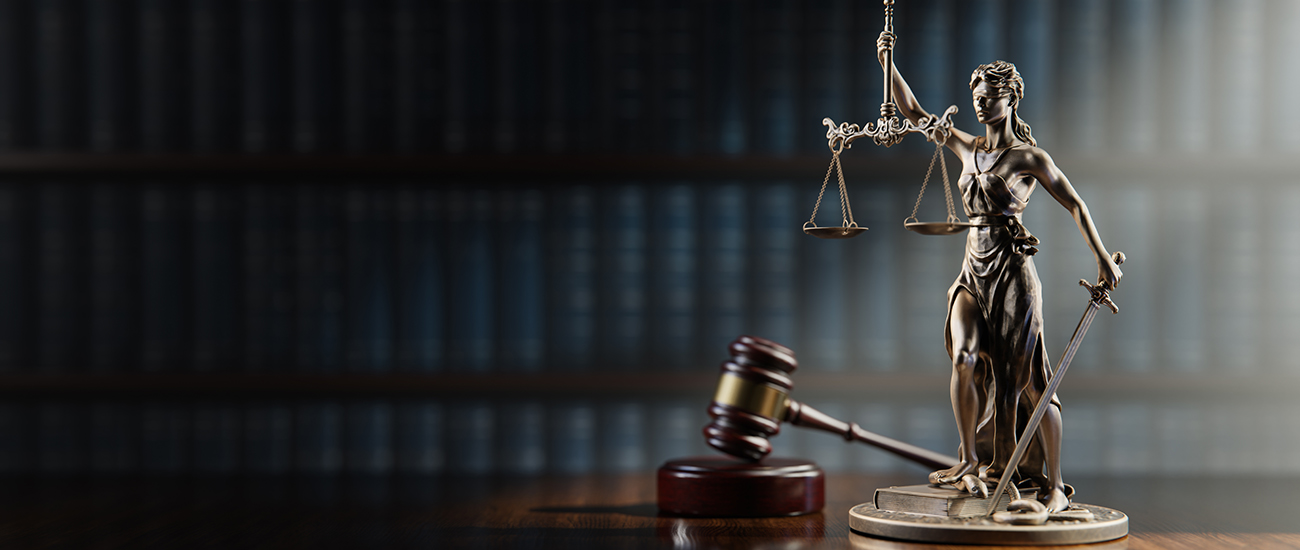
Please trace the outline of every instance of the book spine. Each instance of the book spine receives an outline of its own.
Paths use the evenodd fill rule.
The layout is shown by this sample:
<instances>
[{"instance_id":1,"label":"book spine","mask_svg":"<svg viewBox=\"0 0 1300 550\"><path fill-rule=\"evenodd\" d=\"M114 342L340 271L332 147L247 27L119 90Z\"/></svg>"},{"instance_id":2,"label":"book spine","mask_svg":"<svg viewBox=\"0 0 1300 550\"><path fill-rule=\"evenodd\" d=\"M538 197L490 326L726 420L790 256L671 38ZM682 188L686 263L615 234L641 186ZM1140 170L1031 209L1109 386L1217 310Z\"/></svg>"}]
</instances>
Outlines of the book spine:
<instances>
[{"instance_id":1,"label":"book spine","mask_svg":"<svg viewBox=\"0 0 1300 550\"><path fill-rule=\"evenodd\" d=\"M751 123L747 114L751 104L748 92L752 64L747 49L749 33L747 27L749 15L745 3L739 0L724 0L707 4L706 28L713 31L706 33L707 79L707 111L709 117L706 134L708 144L701 149L731 156L742 155L750 150Z\"/></svg>"},{"instance_id":2,"label":"book spine","mask_svg":"<svg viewBox=\"0 0 1300 550\"><path fill-rule=\"evenodd\" d=\"M604 259L601 304L603 311L601 326L605 329L601 335L603 364L618 370L633 370L643 363L646 350L646 247L646 204L644 188L636 184L627 184L611 190L604 198L607 206L603 210Z\"/></svg>"},{"instance_id":3,"label":"book spine","mask_svg":"<svg viewBox=\"0 0 1300 550\"><path fill-rule=\"evenodd\" d=\"M211 153L233 149L237 116L234 98L238 96L236 85L240 80L235 65L236 57L234 53L238 44L236 18L238 5L227 0L190 0L190 112L189 127L192 150L201 153Z\"/></svg>"},{"instance_id":4,"label":"book spine","mask_svg":"<svg viewBox=\"0 0 1300 550\"><path fill-rule=\"evenodd\" d=\"M1204 418L1205 408L1202 404L1176 401L1165 401L1152 404L1153 421L1152 426L1156 440L1152 442L1153 450L1153 460L1148 471L1168 472L1177 475L1191 475L1208 473L1211 469L1203 459L1214 455L1206 447L1203 438L1207 425L1214 426L1214 421ZM1232 466L1236 474L1242 473L1239 463ZM1251 449L1257 452L1264 450L1253 444Z\"/></svg>"},{"instance_id":5,"label":"book spine","mask_svg":"<svg viewBox=\"0 0 1300 550\"><path fill-rule=\"evenodd\" d=\"M803 264L807 266L807 272L816 276L803 277L800 316L804 321L799 341L804 350L799 354L801 367L814 371L839 372L845 370L849 361L847 356L846 328L848 316L845 305L847 293L844 244L837 240L805 239L802 244ZM806 196L805 204L812 200L811 196ZM841 223L827 224L837 226Z\"/></svg>"},{"instance_id":6,"label":"book spine","mask_svg":"<svg viewBox=\"0 0 1300 550\"><path fill-rule=\"evenodd\" d=\"M394 449L393 445L394 415L393 408L389 403L381 401L372 401L350 404L347 408L347 438L345 463L347 471L357 474L372 475L382 475L391 472L394 467Z\"/></svg>"},{"instance_id":7,"label":"book spine","mask_svg":"<svg viewBox=\"0 0 1300 550\"><path fill-rule=\"evenodd\" d=\"M35 431L36 423L32 406L24 403L6 402L0 404L0 473L8 475L31 473L36 458Z\"/></svg>"},{"instance_id":8,"label":"book spine","mask_svg":"<svg viewBox=\"0 0 1300 550\"><path fill-rule=\"evenodd\" d=\"M289 8L291 42L289 56L292 60L289 77L291 81L290 146L295 153L321 153L335 148L337 143L334 116L338 106L335 66L338 30L332 3L313 0L293 0Z\"/></svg>"},{"instance_id":9,"label":"book spine","mask_svg":"<svg viewBox=\"0 0 1300 550\"><path fill-rule=\"evenodd\" d=\"M1057 10L1055 1L1023 0L1010 0L1007 11L1009 15L1008 30L1008 60L1016 65L1023 78L1025 96L1017 106L1018 116L1032 126L1034 136L1041 146L1051 148L1057 142L1057 85L1056 58Z\"/></svg>"},{"instance_id":10,"label":"book spine","mask_svg":"<svg viewBox=\"0 0 1300 550\"><path fill-rule=\"evenodd\" d=\"M540 191L532 189L510 192L503 197L501 216L512 225L512 237L500 241L501 250L499 287L500 305L500 362L503 368L516 371L535 372L543 368L544 352L545 298L543 213L544 209L543 197Z\"/></svg>"},{"instance_id":11,"label":"book spine","mask_svg":"<svg viewBox=\"0 0 1300 550\"><path fill-rule=\"evenodd\" d=\"M491 369L494 359L495 313L498 307L494 299L495 290L492 244L491 191L480 190L471 192L459 191L453 193L449 203L452 251L450 259L449 317L459 321L449 325L449 359L453 368L471 372L486 372Z\"/></svg>"},{"instance_id":12,"label":"book spine","mask_svg":"<svg viewBox=\"0 0 1300 550\"><path fill-rule=\"evenodd\" d=\"M268 307L268 366L270 371L281 372L292 370L296 360L295 338L297 334L295 325L296 315L296 222L293 198L289 190L280 186L268 190L269 207L268 230L268 241L269 249L267 281L271 302Z\"/></svg>"},{"instance_id":13,"label":"book spine","mask_svg":"<svg viewBox=\"0 0 1300 550\"><path fill-rule=\"evenodd\" d=\"M1107 70L1107 35L1108 31L1107 4L1104 0L1065 0L1062 5L1062 35L1061 66L1068 69L1061 71L1062 127L1068 130L1066 143L1072 151L1082 154L1097 154L1106 148Z\"/></svg>"},{"instance_id":14,"label":"book spine","mask_svg":"<svg viewBox=\"0 0 1300 550\"><path fill-rule=\"evenodd\" d=\"M394 129L394 150L406 154L429 151L435 143L434 129L440 128L441 119L438 110L444 93L443 60L439 55L442 50L444 29L441 25L441 5L419 0L394 0L394 106L395 110Z\"/></svg>"},{"instance_id":15,"label":"book spine","mask_svg":"<svg viewBox=\"0 0 1300 550\"><path fill-rule=\"evenodd\" d=\"M1263 349L1265 372L1291 375L1300 371L1300 358L1291 352L1290 343L1295 327L1300 326L1300 289L1293 283L1300 278L1300 228L1292 227L1284 221L1287 213L1300 204L1300 188L1286 183L1263 188L1273 198L1265 203L1259 214L1261 220L1270 220L1261 228L1269 238L1263 245L1271 252L1261 270L1266 278L1264 291L1269 298L1261 321L1265 328L1260 336L1266 343Z\"/></svg>"},{"instance_id":16,"label":"book spine","mask_svg":"<svg viewBox=\"0 0 1300 550\"><path fill-rule=\"evenodd\" d=\"M1162 207L1158 215L1161 226L1159 256L1163 282L1160 303L1164 318L1160 321L1163 365L1172 372L1203 372L1206 368L1207 309L1201 301L1187 300L1186 296L1195 296L1206 291L1204 261L1205 225L1189 224L1176 229L1169 224L1179 224L1178 220L1203 219L1207 214L1204 190L1197 188L1187 187L1176 196L1162 199Z\"/></svg>"},{"instance_id":17,"label":"book spine","mask_svg":"<svg viewBox=\"0 0 1300 550\"><path fill-rule=\"evenodd\" d=\"M86 410L77 404L63 401L41 403L37 410L37 436L36 445L37 471L44 474L66 475L84 472L88 465L85 460L88 454L86 434L83 430L87 427Z\"/></svg>"},{"instance_id":18,"label":"book spine","mask_svg":"<svg viewBox=\"0 0 1300 550\"><path fill-rule=\"evenodd\" d=\"M902 262L900 249L906 234L901 231L897 222L898 213L904 208L895 185L876 185L859 194L859 225L868 227L874 238L862 244L862 249L850 263L852 272L858 274L854 287L860 289L856 296L856 315L850 314L850 319L856 318L857 334L851 338L857 343L849 352L851 360L870 372L891 372L903 369L900 342L901 333L895 316L903 308L898 291L903 285L897 269Z\"/></svg>"},{"instance_id":19,"label":"book spine","mask_svg":"<svg viewBox=\"0 0 1300 550\"><path fill-rule=\"evenodd\" d=\"M943 241L936 239L926 239L909 234L901 237L909 250L904 256L904 276L906 281L901 290L905 300L902 305L902 324L903 357L909 371L936 375L949 374L951 362L945 353L943 339L946 310L946 292L960 270L961 252L950 252Z\"/></svg>"},{"instance_id":20,"label":"book spine","mask_svg":"<svg viewBox=\"0 0 1300 550\"><path fill-rule=\"evenodd\" d=\"M1265 250L1260 246L1264 236L1260 228L1263 199L1253 185L1243 185L1230 190L1214 190L1210 196L1214 206L1208 214L1213 219L1206 226L1216 228L1209 237L1214 243L1215 261L1200 265L1214 290L1207 301L1208 332L1212 340L1207 342L1215 370L1230 377L1260 373L1263 356L1260 352L1265 343L1258 337L1265 328L1259 321L1266 313L1262 303L1266 298L1260 290L1266 282L1260 266L1266 265Z\"/></svg>"},{"instance_id":21,"label":"book spine","mask_svg":"<svg viewBox=\"0 0 1300 550\"><path fill-rule=\"evenodd\" d=\"M193 237L192 241L193 275L193 365L196 371L208 372L231 368L240 358L233 350L238 349L238 267L239 260L236 245L235 207L227 192L205 185L195 190L193 197Z\"/></svg>"},{"instance_id":22,"label":"book spine","mask_svg":"<svg viewBox=\"0 0 1300 550\"><path fill-rule=\"evenodd\" d=\"M36 36L34 52L36 71L36 115L37 147L49 150L70 150L85 142L73 133L80 125L77 114L82 86L77 80L81 73L74 64L79 57L74 55L81 28L76 17L74 4L67 0L36 0L34 4Z\"/></svg>"},{"instance_id":23,"label":"book spine","mask_svg":"<svg viewBox=\"0 0 1300 550\"><path fill-rule=\"evenodd\" d=\"M703 6L688 0L665 0L661 5L661 21L659 25L654 77L649 83L657 86L657 107L660 142L657 148L674 155L689 155L696 150L698 139L697 124L700 70L699 57L703 35L701 18Z\"/></svg>"},{"instance_id":24,"label":"book spine","mask_svg":"<svg viewBox=\"0 0 1300 550\"><path fill-rule=\"evenodd\" d=\"M127 136L130 93L126 85L127 80L128 38L133 35L126 25L127 19L122 3L109 0L87 0L85 4L86 15L85 44L86 59L87 109L86 118L89 149L95 152L114 152L128 147L130 143Z\"/></svg>"},{"instance_id":25,"label":"book spine","mask_svg":"<svg viewBox=\"0 0 1300 550\"><path fill-rule=\"evenodd\" d=\"M229 475L236 472L240 465L239 440L241 434L239 409L228 403L208 403L195 406L193 416L193 472L201 474Z\"/></svg>"},{"instance_id":26,"label":"book spine","mask_svg":"<svg viewBox=\"0 0 1300 550\"><path fill-rule=\"evenodd\" d=\"M915 403L905 408L904 435L901 439L919 447L947 454L954 454L959 445L953 414L949 402L928 401L923 403ZM925 467L915 463L907 462L904 469L907 473L925 475L929 473Z\"/></svg>"},{"instance_id":27,"label":"book spine","mask_svg":"<svg viewBox=\"0 0 1300 550\"><path fill-rule=\"evenodd\" d=\"M521 97L533 95L527 91L536 87L525 88L522 72L526 66L526 53L520 45L528 43L520 33L529 27L522 11L525 3L511 0L494 0L492 4L490 20L493 24L492 43L493 58L490 62L492 67L492 98L491 115L493 119L493 134L490 138L494 152L508 154L516 151L522 145L520 112Z\"/></svg>"},{"instance_id":28,"label":"book spine","mask_svg":"<svg viewBox=\"0 0 1300 550\"><path fill-rule=\"evenodd\" d=\"M142 228L141 256L142 276L141 357L142 368L149 373L174 370L188 358L181 359L187 343L186 300L185 290L188 286L185 275L184 227L178 222L179 201L176 193L157 187L145 188L141 196Z\"/></svg>"},{"instance_id":29,"label":"book spine","mask_svg":"<svg viewBox=\"0 0 1300 550\"><path fill-rule=\"evenodd\" d=\"M133 241L129 228L136 212L124 198L127 192L118 187L106 184L96 184L90 192L89 205L90 240L89 245L89 344L87 356L90 371L104 373L125 370L137 356L133 343L139 341L131 314L139 282L129 243Z\"/></svg>"},{"instance_id":30,"label":"book spine","mask_svg":"<svg viewBox=\"0 0 1300 550\"><path fill-rule=\"evenodd\" d=\"M1267 101L1264 91L1265 75L1274 69L1266 65L1265 42L1266 0L1239 0L1216 3L1215 30L1219 33L1216 50L1223 72L1214 75L1217 91L1216 104L1230 103L1239 106L1228 113L1219 111L1216 125L1219 148L1240 154L1248 154L1258 152L1263 144L1260 138L1266 133L1261 129L1266 127L1264 107Z\"/></svg>"},{"instance_id":31,"label":"book spine","mask_svg":"<svg viewBox=\"0 0 1300 550\"><path fill-rule=\"evenodd\" d=\"M10 373L31 367L29 353L32 323L31 293L25 290L32 284L34 273L31 268L31 232L27 230L30 224L26 218L31 208L29 196L10 182L0 185L0 372Z\"/></svg>"},{"instance_id":32,"label":"book spine","mask_svg":"<svg viewBox=\"0 0 1300 550\"><path fill-rule=\"evenodd\" d=\"M30 84L35 76L29 46L33 26L27 23L32 18L30 2L23 0L2 0L0 4L0 150L11 151L32 146L33 142L32 119L32 92L34 88Z\"/></svg>"},{"instance_id":33,"label":"book spine","mask_svg":"<svg viewBox=\"0 0 1300 550\"><path fill-rule=\"evenodd\" d=\"M286 404L279 402L250 403L246 406L244 417L244 443L243 448L244 466L249 473L261 475L275 475L287 473L291 468L293 444L292 436L293 428L293 418L292 409Z\"/></svg>"},{"instance_id":34,"label":"book spine","mask_svg":"<svg viewBox=\"0 0 1300 550\"><path fill-rule=\"evenodd\" d=\"M80 358L75 346L67 345L80 339L79 316L75 309L81 304L78 291L84 287L78 280L80 252L77 245L81 241L75 237L79 231L73 219L78 216L74 208L75 197L67 186L57 183L47 183L41 187L38 210L39 251L38 262L39 283L38 287L38 371L45 373L65 372L75 368Z\"/></svg>"},{"instance_id":35,"label":"book spine","mask_svg":"<svg viewBox=\"0 0 1300 550\"><path fill-rule=\"evenodd\" d=\"M303 184L296 187L294 194L295 225L294 236L296 254L293 272L295 299L295 354L296 371L307 373L322 371L322 345L323 335L322 310L324 303L322 260L325 254L323 239L323 207L321 198L322 192L312 185Z\"/></svg>"},{"instance_id":36,"label":"book spine","mask_svg":"<svg viewBox=\"0 0 1300 550\"><path fill-rule=\"evenodd\" d=\"M349 314L348 361L351 369L356 372L378 372L391 370L393 350L392 260L392 206L388 192L367 192L354 188L348 194L348 277Z\"/></svg>"},{"instance_id":37,"label":"book spine","mask_svg":"<svg viewBox=\"0 0 1300 550\"><path fill-rule=\"evenodd\" d=\"M582 370L592 367L595 346L596 316L596 270L595 195L590 187L573 187L562 192L558 209L560 216L554 227L552 245L554 252L548 256L555 259L552 264L553 318L549 335L554 366L567 370Z\"/></svg>"},{"instance_id":38,"label":"book spine","mask_svg":"<svg viewBox=\"0 0 1300 550\"><path fill-rule=\"evenodd\" d=\"M241 113L240 150L247 153L265 153L282 150L286 141L286 100L284 45L280 42L284 37L284 15L280 3L269 0L241 0L239 8L240 25L239 48L241 75Z\"/></svg>"},{"instance_id":39,"label":"book spine","mask_svg":"<svg viewBox=\"0 0 1300 550\"><path fill-rule=\"evenodd\" d=\"M797 281L794 268L797 261L800 234L792 230L799 225L799 216L794 209L796 193L792 184L778 182L761 188L757 201L756 217L753 224L757 232L752 256L755 263L752 267L754 291L750 298L755 308L757 335L789 346L798 346L797 313ZM704 357L711 361L724 356L726 344L714 339L705 349ZM706 265L710 261L706 259L701 262ZM716 215L710 210L710 216Z\"/></svg>"},{"instance_id":40,"label":"book spine","mask_svg":"<svg viewBox=\"0 0 1300 550\"><path fill-rule=\"evenodd\" d=\"M137 437L139 422L134 413L134 407L119 403L95 403L90 406L89 427L89 470L92 474L113 476L133 473L138 465L138 452L140 443Z\"/></svg>"},{"instance_id":41,"label":"book spine","mask_svg":"<svg viewBox=\"0 0 1300 550\"><path fill-rule=\"evenodd\" d=\"M138 95L140 144L145 151L154 152L176 151L182 141L179 129L181 121L181 80L174 76L181 73L179 55L182 50L179 37L185 34L183 20L175 9L176 4L162 0L139 0L138 5L138 30L137 53L139 77Z\"/></svg>"},{"instance_id":42,"label":"book spine","mask_svg":"<svg viewBox=\"0 0 1300 550\"><path fill-rule=\"evenodd\" d=\"M243 237L242 241L243 265L244 320L243 324L244 361L249 372L265 372L271 369L270 358L272 345L269 341L272 291L270 267L272 262L271 237L272 212L268 190L259 184L251 184L243 190Z\"/></svg>"},{"instance_id":43,"label":"book spine","mask_svg":"<svg viewBox=\"0 0 1300 550\"><path fill-rule=\"evenodd\" d=\"M403 189L397 196L395 229L397 236L396 283L400 300L396 300L397 314L396 362L400 370L408 372L432 372L440 369L443 351L442 337L444 304L443 288L444 274L442 263L445 252L441 238L440 216L442 193L427 189Z\"/></svg>"},{"instance_id":44,"label":"book spine","mask_svg":"<svg viewBox=\"0 0 1300 550\"><path fill-rule=\"evenodd\" d=\"M320 211L319 237L320 263L318 272L320 292L317 298L320 304L319 331L312 346L319 348L320 372L337 372L342 370L346 346L346 268L347 260L345 226L346 217L343 193L335 188L312 186L320 192Z\"/></svg>"},{"instance_id":45,"label":"book spine","mask_svg":"<svg viewBox=\"0 0 1300 550\"><path fill-rule=\"evenodd\" d=\"M1152 441L1159 441L1152 435L1151 407L1146 402L1121 402L1109 404L1105 414L1105 456L1103 457L1106 473L1112 475L1137 474L1151 471L1153 464Z\"/></svg>"},{"instance_id":46,"label":"book spine","mask_svg":"<svg viewBox=\"0 0 1300 550\"><path fill-rule=\"evenodd\" d=\"M1116 100L1108 108L1113 114L1108 121L1111 128L1123 130L1112 133L1120 152L1128 154L1146 154L1156 150L1160 130L1159 117L1160 102L1164 99L1160 94L1161 55L1160 46L1160 6L1157 0L1135 0L1137 1L1113 3L1115 28L1112 34L1114 46L1110 56L1114 61L1109 71L1115 76L1111 92Z\"/></svg>"},{"instance_id":47,"label":"book spine","mask_svg":"<svg viewBox=\"0 0 1300 550\"><path fill-rule=\"evenodd\" d=\"M346 0L343 7L342 50L344 87L343 92L344 147L351 152L381 151L390 149L393 132L393 53L392 49L393 23L389 2L377 2L370 0Z\"/></svg>"},{"instance_id":48,"label":"book spine","mask_svg":"<svg viewBox=\"0 0 1300 550\"><path fill-rule=\"evenodd\" d=\"M755 11L754 20L755 25L749 38L752 42L753 59L762 61L754 64L753 84L756 94L753 114L756 148L759 152L781 156L792 155L795 151L795 136L801 133L796 131L798 72L797 62L798 56L797 29L800 23L794 1L775 0L764 4Z\"/></svg>"},{"instance_id":49,"label":"book spine","mask_svg":"<svg viewBox=\"0 0 1300 550\"><path fill-rule=\"evenodd\" d=\"M144 472L154 474L178 474L189 470L188 444L189 426L188 410L180 405L153 403L144 405L141 412L141 465Z\"/></svg>"},{"instance_id":50,"label":"book spine","mask_svg":"<svg viewBox=\"0 0 1300 550\"><path fill-rule=\"evenodd\" d=\"M492 106L491 71L482 69L491 66L489 34L472 30L489 28L489 2L458 0L448 0L444 5L446 72L446 94L443 145L445 152L454 153L484 150L492 136L487 133L492 127L493 120L489 111Z\"/></svg>"},{"instance_id":51,"label":"book spine","mask_svg":"<svg viewBox=\"0 0 1300 550\"><path fill-rule=\"evenodd\" d=\"M648 465L658 465L672 459L702 454L706 453L704 440L699 435L708 418L703 408L699 404L676 400L656 403L652 405L652 414L648 420L651 435Z\"/></svg>"},{"instance_id":52,"label":"book spine","mask_svg":"<svg viewBox=\"0 0 1300 550\"><path fill-rule=\"evenodd\" d=\"M1212 132L1211 117L1187 116L1187 113L1206 113L1211 109L1211 71L1206 59L1213 59L1213 24L1212 7L1209 0L1188 0L1167 4L1166 24L1168 43L1165 50L1169 54L1166 62L1167 88L1174 91L1164 104L1167 110L1163 113L1168 133L1165 137L1175 152L1187 153L1205 151L1209 146Z\"/></svg>"},{"instance_id":53,"label":"book spine","mask_svg":"<svg viewBox=\"0 0 1300 550\"><path fill-rule=\"evenodd\" d=\"M338 473L343 467L342 424L342 406L333 402L313 402L302 402L296 406L294 422L294 463L298 473L313 475L329 475Z\"/></svg>"},{"instance_id":54,"label":"book spine","mask_svg":"<svg viewBox=\"0 0 1300 550\"><path fill-rule=\"evenodd\" d=\"M550 440L550 454L548 462L553 473L572 475L594 472L596 465L596 441L597 421L594 407L589 403L578 401L558 405L551 411Z\"/></svg>"},{"instance_id":55,"label":"book spine","mask_svg":"<svg viewBox=\"0 0 1300 550\"><path fill-rule=\"evenodd\" d=\"M454 472L465 474L488 474L494 472L497 466L497 458L495 454L496 412L495 408L491 403L479 401L458 403L450 409L448 448L450 452L450 469Z\"/></svg>"},{"instance_id":56,"label":"book spine","mask_svg":"<svg viewBox=\"0 0 1300 550\"><path fill-rule=\"evenodd\" d=\"M678 182L657 190L653 195L652 246L653 261L649 264L654 280L649 304L653 309L649 356L654 362L654 369L686 370L696 359L697 344L696 337L697 326L695 305L698 294L696 286L697 267L696 230L698 208L695 188L688 183Z\"/></svg>"},{"instance_id":57,"label":"book spine","mask_svg":"<svg viewBox=\"0 0 1300 550\"><path fill-rule=\"evenodd\" d=\"M601 414L602 425L601 444L603 457L602 466L604 471L618 473L643 472L647 466L647 442L645 408L640 402L606 403Z\"/></svg>"},{"instance_id":58,"label":"book spine","mask_svg":"<svg viewBox=\"0 0 1300 550\"><path fill-rule=\"evenodd\" d=\"M1267 101L1276 108L1270 112L1275 123L1269 124L1274 130L1266 136L1279 150L1289 152L1300 151L1300 134L1286 130L1300 124L1300 102L1290 101L1294 91L1300 88L1300 56L1292 55L1288 52L1300 51L1300 3L1281 1L1272 4L1269 20L1272 27L1270 49L1272 56L1268 63L1272 85Z\"/></svg>"},{"instance_id":59,"label":"book spine","mask_svg":"<svg viewBox=\"0 0 1300 550\"><path fill-rule=\"evenodd\" d=\"M434 401L417 401L400 404L397 411L396 442L396 470L404 474L422 475L437 474L444 470L447 462L446 449L444 445L444 417L442 405Z\"/></svg>"},{"instance_id":60,"label":"book spine","mask_svg":"<svg viewBox=\"0 0 1300 550\"><path fill-rule=\"evenodd\" d=\"M531 400L501 405L501 438L499 447L502 451L498 468L501 472L516 475L536 475L544 472L546 465L546 420L545 409L539 402Z\"/></svg>"},{"instance_id":61,"label":"book spine","mask_svg":"<svg viewBox=\"0 0 1300 550\"><path fill-rule=\"evenodd\" d=\"M746 251L748 244L746 237L748 202L744 188L739 183L731 182L706 190L703 226L704 231L702 264L704 303L702 341L705 352L711 354L723 351L734 338L742 333L745 325L746 275L748 269Z\"/></svg>"},{"instance_id":62,"label":"book spine","mask_svg":"<svg viewBox=\"0 0 1300 550\"><path fill-rule=\"evenodd\" d=\"M807 4L803 11L805 15L799 39L803 39L803 74L801 80L806 83L802 103L807 106L806 114L800 117L796 132L803 137L799 141L799 148L808 153L824 154L827 147L823 132L818 131L808 123L828 116L837 122L849 120L851 113L848 98L851 88L848 55L853 52L850 47L851 4L845 0L818 0Z\"/></svg>"}]
</instances>

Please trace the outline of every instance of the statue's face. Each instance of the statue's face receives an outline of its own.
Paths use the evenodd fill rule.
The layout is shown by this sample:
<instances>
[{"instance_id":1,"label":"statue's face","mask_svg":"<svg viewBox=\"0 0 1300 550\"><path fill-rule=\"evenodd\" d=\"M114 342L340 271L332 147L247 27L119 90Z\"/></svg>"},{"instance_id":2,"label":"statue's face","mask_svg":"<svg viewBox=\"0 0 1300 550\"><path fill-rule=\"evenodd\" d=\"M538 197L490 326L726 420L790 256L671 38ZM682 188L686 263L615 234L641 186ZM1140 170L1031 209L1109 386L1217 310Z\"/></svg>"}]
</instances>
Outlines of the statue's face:
<instances>
[{"instance_id":1,"label":"statue's face","mask_svg":"<svg viewBox=\"0 0 1300 550\"><path fill-rule=\"evenodd\" d=\"M1010 108L1010 93L1006 90L1000 90L990 86L985 81L980 81L972 91L974 109L979 122L985 124L998 124L1008 115Z\"/></svg>"}]
</instances>

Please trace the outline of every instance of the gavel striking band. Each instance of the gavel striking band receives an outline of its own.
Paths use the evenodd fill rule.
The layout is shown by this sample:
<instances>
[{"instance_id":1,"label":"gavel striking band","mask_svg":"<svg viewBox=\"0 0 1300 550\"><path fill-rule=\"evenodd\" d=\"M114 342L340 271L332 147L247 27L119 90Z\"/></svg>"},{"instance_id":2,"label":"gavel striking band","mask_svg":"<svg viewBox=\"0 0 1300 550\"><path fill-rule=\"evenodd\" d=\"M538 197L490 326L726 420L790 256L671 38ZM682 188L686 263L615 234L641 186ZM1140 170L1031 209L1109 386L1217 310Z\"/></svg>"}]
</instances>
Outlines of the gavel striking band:
<instances>
[{"instance_id":1,"label":"gavel striking band","mask_svg":"<svg viewBox=\"0 0 1300 550\"><path fill-rule=\"evenodd\" d=\"M948 468L959 461L955 458L876 434L863 429L855 423L847 423L833 418L811 407L789 398L793 383L789 375L798 367L793 351L773 342L758 337L740 336L729 347L732 358L721 365L722 374L709 413L713 420L703 431L709 445L727 454L757 462L772 451L769 437L779 434L781 422L838 434L847 441L861 441L932 469Z\"/></svg>"}]
</instances>

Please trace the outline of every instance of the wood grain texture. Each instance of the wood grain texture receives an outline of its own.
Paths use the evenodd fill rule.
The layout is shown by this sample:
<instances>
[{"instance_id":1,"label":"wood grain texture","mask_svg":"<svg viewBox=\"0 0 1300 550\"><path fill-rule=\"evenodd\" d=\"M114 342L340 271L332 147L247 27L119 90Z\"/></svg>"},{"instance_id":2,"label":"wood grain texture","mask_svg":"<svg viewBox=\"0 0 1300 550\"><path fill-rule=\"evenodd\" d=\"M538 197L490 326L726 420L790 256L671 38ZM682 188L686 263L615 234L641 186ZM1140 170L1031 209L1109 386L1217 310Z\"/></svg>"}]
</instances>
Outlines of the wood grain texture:
<instances>
[{"instance_id":1,"label":"wood grain texture","mask_svg":"<svg viewBox=\"0 0 1300 550\"><path fill-rule=\"evenodd\" d=\"M759 548L967 549L971 546L920 545L860 537L848 531L848 508L869 498L876 486L916 482L919 475L882 476L830 475L827 481L827 505L823 512L797 517L754 519L672 518L657 515L653 471L639 475L524 478L500 477L352 477L242 478L0 479L0 548L218 547L225 548ZM1300 478L1172 479L1122 478L1074 479L1082 501L1118 508L1130 515L1131 536L1120 541L1072 548L1143 550L1161 548L1300 548L1300 527L1289 504L1300 487Z\"/></svg>"}]
</instances>

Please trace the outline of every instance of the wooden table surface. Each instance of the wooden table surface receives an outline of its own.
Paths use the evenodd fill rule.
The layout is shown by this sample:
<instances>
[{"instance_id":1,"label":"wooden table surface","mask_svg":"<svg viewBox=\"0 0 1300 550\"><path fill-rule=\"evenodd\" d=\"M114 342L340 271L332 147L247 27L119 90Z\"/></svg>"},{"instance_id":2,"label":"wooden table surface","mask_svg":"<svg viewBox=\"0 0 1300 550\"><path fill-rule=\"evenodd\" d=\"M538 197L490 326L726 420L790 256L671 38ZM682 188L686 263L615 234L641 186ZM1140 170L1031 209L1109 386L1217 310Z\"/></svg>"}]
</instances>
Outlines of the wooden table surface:
<instances>
[{"instance_id":1,"label":"wooden table surface","mask_svg":"<svg viewBox=\"0 0 1300 550\"><path fill-rule=\"evenodd\" d=\"M654 503L654 477L650 471L643 475L546 477L245 478L13 479L0 481L0 548L58 547L75 548L163 547L204 548L753 548L776 549L831 548L891 549L972 547L919 545L866 538L849 533L847 509L868 499L878 486L915 483L914 476L830 475L827 482L827 506L823 512L802 517L761 519L689 519L658 516ZM1130 537L1115 542L1076 548L1300 548L1300 520L1294 512L1300 478L1181 479L1119 478L1074 479L1080 501L1120 509L1130 516Z\"/></svg>"}]
</instances>

